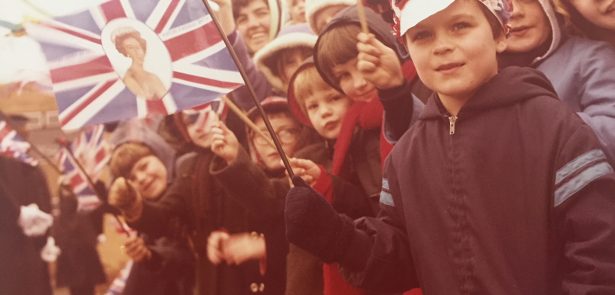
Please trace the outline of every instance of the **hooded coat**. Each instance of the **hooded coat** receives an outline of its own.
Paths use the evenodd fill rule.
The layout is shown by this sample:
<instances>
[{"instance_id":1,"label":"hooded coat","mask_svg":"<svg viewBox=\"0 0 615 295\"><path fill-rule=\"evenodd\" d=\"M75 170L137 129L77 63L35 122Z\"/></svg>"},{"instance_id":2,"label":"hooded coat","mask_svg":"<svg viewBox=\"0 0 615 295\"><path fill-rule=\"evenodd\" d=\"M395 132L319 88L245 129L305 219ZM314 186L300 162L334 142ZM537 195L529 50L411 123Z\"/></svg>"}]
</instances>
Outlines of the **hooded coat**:
<instances>
[{"instance_id":1,"label":"hooded coat","mask_svg":"<svg viewBox=\"0 0 615 295\"><path fill-rule=\"evenodd\" d=\"M605 42L591 40L579 37L566 35L562 30L550 1L546 0L540 0L539 2L549 20L551 35L547 49L544 53L532 58L530 65L545 74L552 83L559 98L581 117L586 123L592 127L611 162L615 164L615 111L615 47ZM528 65L516 63L520 66Z\"/></svg>"},{"instance_id":2,"label":"hooded coat","mask_svg":"<svg viewBox=\"0 0 615 295\"><path fill-rule=\"evenodd\" d=\"M383 136L388 142L393 143L404 133L415 120L424 106L419 95L405 96L391 96L389 92L398 90L397 89L387 90L379 90L379 97L384 109L383 120ZM402 65L402 71L407 83L399 87L407 87L415 92L414 88L420 88L421 85L415 85L418 81L415 68L405 47L400 44L390 24L384 21L381 16L369 9L365 9L366 18L370 32L375 35L378 40L388 47L393 49L396 53ZM334 19L325 26L321 35L330 30L340 25L353 24L360 25L360 22L356 6L352 6L339 12ZM333 77L328 76L325 71L320 68L317 58L319 53L315 52L314 56L317 67L323 78L328 84L342 92L343 92ZM318 40L315 48L318 49ZM408 116L409 112L415 115Z\"/></svg>"},{"instance_id":3,"label":"hooded coat","mask_svg":"<svg viewBox=\"0 0 615 295\"><path fill-rule=\"evenodd\" d=\"M387 162L380 201L382 210L379 218L363 218L341 234L351 236L351 242L340 262L353 283L369 289L398 290L419 285L427 295L474 294L610 294L615 293L615 214L615 175L590 127L558 101L549 81L539 72L526 68L508 67L484 84L462 108L455 122L446 111L436 94L431 98L419 119L397 143ZM407 169L408 162L419 169Z\"/></svg>"},{"instance_id":4,"label":"hooded coat","mask_svg":"<svg viewBox=\"0 0 615 295\"><path fill-rule=\"evenodd\" d=\"M237 266L222 264L217 266L212 264L206 257L207 238L212 231L225 229L230 233L250 232L254 231L262 234L263 229L258 227L260 217L253 214L240 203L229 197L229 187L223 187L212 174L210 170L213 164L214 156L210 150L199 150L195 153L188 153L178 160L177 176L158 203L144 203L141 217L130 226L152 235L157 236L168 234L173 230L164 222L179 217L187 227L194 252L197 256L197 286L198 294L209 294L213 295L222 294L249 294L254 287L258 293L261 285L265 283L259 272L259 262L249 261ZM245 183L243 187L234 187L239 190L246 189L243 193L271 192L270 187L265 184L248 191ZM265 183L265 175L261 181L253 177L254 183Z\"/></svg>"},{"instance_id":5,"label":"hooded coat","mask_svg":"<svg viewBox=\"0 0 615 295\"><path fill-rule=\"evenodd\" d=\"M186 227L177 215L169 218L160 227L166 229L154 232L144 231L137 227L141 238L143 238L145 245L152 253L152 257L147 260L133 263L126 281L123 294L156 294L160 295L167 294L192 294L194 287L194 278L195 260L187 238ZM174 173L174 151L169 144L162 139L148 124L141 120L132 120L124 123L116 129L109 139L117 146L130 142L136 142L147 146L166 168L168 177L167 181L171 183ZM156 199L143 201L148 206L156 206L164 203L168 193L168 189Z\"/></svg>"}]
</instances>

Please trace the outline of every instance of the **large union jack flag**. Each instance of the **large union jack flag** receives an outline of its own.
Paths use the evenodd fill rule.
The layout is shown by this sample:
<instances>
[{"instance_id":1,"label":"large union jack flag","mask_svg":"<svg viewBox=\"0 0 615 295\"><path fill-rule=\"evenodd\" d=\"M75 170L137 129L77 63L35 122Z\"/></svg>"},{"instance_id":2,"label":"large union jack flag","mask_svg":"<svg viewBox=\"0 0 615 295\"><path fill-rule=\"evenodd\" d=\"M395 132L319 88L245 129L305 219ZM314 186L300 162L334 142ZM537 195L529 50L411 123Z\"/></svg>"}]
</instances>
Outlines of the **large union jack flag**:
<instances>
[{"instance_id":1,"label":"large union jack flag","mask_svg":"<svg viewBox=\"0 0 615 295\"><path fill-rule=\"evenodd\" d=\"M36 166L38 162L28 154L30 148L30 144L21 137L7 122L6 118L0 113L0 156L15 158L16 159L31 165Z\"/></svg>"},{"instance_id":2,"label":"large union jack flag","mask_svg":"<svg viewBox=\"0 0 615 295\"><path fill-rule=\"evenodd\" d=\"M77 198L79 211L86 211L97 208L101 203L94 189L90 186L84 173L85 172L94 182L98 180L101 173L110 159L111 152L109 144L104 140L104 127L100 125L88 127L82 132L66 147L72 151L75 158L84 169L85 171L81 171L77 164L64 148L59 155L59 164L62 174L60 181L68 185Z\"/></svg>"},{"instance_id":3,"label":"large union jack flag","mask_svg":"<svg viewBox=\"0 0 615 295\"><path fill-rule=\"evenodd\" d=\"M210 15L200 0L112 0L76 14L26 25L28 33L40 42L48 62L59 111L59 118L63 129L75 129L87 125L127 119L133 117L143 117L151 113L168 114L202 104L231 91L244 83ZM131 31L137 31L143 42L140 47L144 56L139 64L137 57L127 49L128 45L118 36Z\"/></svg>"}]
</instances>

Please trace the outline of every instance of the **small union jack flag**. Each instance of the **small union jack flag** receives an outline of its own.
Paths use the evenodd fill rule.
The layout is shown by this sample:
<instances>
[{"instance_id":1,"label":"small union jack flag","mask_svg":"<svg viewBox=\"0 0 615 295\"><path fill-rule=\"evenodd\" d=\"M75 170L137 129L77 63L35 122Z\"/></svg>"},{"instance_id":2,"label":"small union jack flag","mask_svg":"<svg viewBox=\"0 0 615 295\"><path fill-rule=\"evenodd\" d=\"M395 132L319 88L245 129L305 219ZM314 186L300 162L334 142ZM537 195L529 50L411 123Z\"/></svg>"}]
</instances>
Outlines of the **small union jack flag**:
<instances>
[{"instance_id":1,"label":"small union jack flag","mask_svg":"<svg viewBox=\"0 0 615 295\"><path fill-rule=\"evenodd\" d=\"M5 117L0 113L0 156L9 157L17 159L25 163L35 166L39 163L27 153L30 148L30 144L21 137L8 123Z\"/></svg>"},{"instance_id":2,"label":"small union jack flag","mask_svg":"<svg viewBox=\"0 0 615 295\"><path fill-rule=\"evenodd\" d=\"M59 166L62 172L60 181L66 183L77 197L79 211L88 211L94 209L100 205L101 201L98 197L94 189L90 185L84 172L95 182L110 159L111 153L110 147L103 137L104 129L103 125L89 126L73 140L67 148L71 150L75 158L84 169L86 171L81 171L77 164L64 148L59 156Z\"/></svg>"},{"instance_id":3,"label":"small union jack flag","mask_svg":"<svg viewBox=\"0 0 615 295\"><path fill-rule=\"evenodd\" d=\"M132 268L133 262L132 260L129 260L124 267L120 272L118 276L114 279L109 288L106 292L105 295L122 295L126 285L126 282L130 274Z\"/></svg>"},{"instance_id":4,"label":"small union jack flag","mask_svg":"<svg viewBox=\"0 0 615 295\"><path fill-rule=\"evenodd\" d=\"M200 0L112 0L76 14L26 25L28 33L40 42L48 63L59 110L59 118L63 129L75 129L87 125L123 120L134 117L144 117L151 113L168 114L203 104L235 89L244 83L208 11Z\"/></svg>"}]
</instances>

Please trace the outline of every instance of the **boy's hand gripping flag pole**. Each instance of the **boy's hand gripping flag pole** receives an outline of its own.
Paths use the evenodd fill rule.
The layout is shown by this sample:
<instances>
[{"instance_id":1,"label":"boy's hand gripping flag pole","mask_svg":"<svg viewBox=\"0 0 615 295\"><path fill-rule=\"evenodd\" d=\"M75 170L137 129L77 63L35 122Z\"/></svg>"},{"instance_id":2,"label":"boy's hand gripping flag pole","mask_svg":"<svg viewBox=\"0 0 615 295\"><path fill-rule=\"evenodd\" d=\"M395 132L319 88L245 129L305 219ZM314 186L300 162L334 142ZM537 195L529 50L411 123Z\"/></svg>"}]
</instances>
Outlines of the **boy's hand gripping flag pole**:
<instances>
[{"instance_id":1,"label":"boy's hand gripping flag pole","mask_svg":"<svg viewBox=\"0 0 615 295\"><path fill-rule=\"evenodd\" d=\"M269 133L282 160L290 178L292 179L295 175L289 162L288 158L283 149L280 141L271 124L262 107L257 99L256 93L250 81L244 68L226 35L223 31L219 22L215 14L210 12L214 11L210 7L208 0L203 0L204 5L210 13L212 19L221 35L222 38L237 68L241 75L253 101L266 126Z\"/></svg>"},{"instance_id":2,"label":"boy's hand gripping flag pole","mask_svg":"<svg viewBox=\"0 0 615 295\"><path fill-rule=\"evenodd\" d=\"M85 178L88 184L92 189L100 201L104 200L97 189L93 181L82 165L75 156L70 147L68 142L63 140L58 139L57 142L65 151L67 155L71 158L72 161L76 166ZM117 214L113 213L114 218L119 225L121 229L127 237L130 237L130 231L126 228L124 224L119 218Z\"/></svg>"}]
</instances>

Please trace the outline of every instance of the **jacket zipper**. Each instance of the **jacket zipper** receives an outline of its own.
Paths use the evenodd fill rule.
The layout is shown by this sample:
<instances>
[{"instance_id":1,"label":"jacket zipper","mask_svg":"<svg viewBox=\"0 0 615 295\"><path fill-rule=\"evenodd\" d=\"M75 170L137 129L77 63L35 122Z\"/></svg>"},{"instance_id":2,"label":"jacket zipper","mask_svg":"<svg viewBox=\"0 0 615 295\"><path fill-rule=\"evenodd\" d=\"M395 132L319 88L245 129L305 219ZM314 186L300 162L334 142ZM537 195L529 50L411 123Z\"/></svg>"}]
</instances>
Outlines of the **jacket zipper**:
<instances>
[{"instance_id":1,"label":"jacket zipper","mask_svg":"<svg viewBox=\"0 0 615 295\"><path fill-rule=\"evenodd\" d=\"M449 135L454 135L455 133L456 122L458 118L457 116L453 115L452 115L448 117L449 121Z\"/></svg>"}]
</instances>

